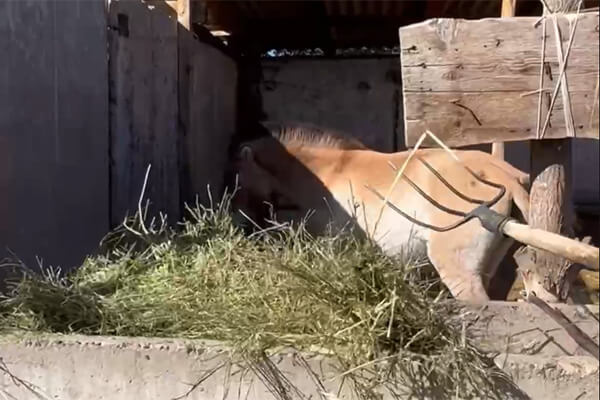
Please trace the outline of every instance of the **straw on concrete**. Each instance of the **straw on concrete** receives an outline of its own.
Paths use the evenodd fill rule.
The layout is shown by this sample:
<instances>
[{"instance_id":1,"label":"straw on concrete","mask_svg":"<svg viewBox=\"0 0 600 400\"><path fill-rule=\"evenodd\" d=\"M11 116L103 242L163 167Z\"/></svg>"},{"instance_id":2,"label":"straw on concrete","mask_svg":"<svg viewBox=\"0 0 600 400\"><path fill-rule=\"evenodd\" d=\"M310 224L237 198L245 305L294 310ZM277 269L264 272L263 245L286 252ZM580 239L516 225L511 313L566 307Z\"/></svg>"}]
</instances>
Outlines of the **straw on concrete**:
<instances>
[{"instance_id":1,"label":"straw on concrete","mask_svg":"<svg viewBox=\"0 0 600 400\"><path fill-rule=\"evenodd\" d=\"M0 324L4 331L21 331L215 339L231 345L233 357L264 373L283 375L267 357L285 346L302 351L319 352L334 356L360 398L371 399L383 390L395 396L410 394L416 398L438 398L508 398L507 391L519 393L488 358L471 345L457 317L461 310L447 301L437 278L427 272L427 265L415 260L387 257L371 243L342 235L311 237L302 229L283 226L265 233L247 236L232 224L228 196L215 208L196 207L189 210L189 218L176 229L145 223L146 233L137 227L144 218L133 218L103 240L104 255L88 258L79 270L65 277L50 273L40 274L27 270L0 303Z\"/></svg>"}]
</instances>

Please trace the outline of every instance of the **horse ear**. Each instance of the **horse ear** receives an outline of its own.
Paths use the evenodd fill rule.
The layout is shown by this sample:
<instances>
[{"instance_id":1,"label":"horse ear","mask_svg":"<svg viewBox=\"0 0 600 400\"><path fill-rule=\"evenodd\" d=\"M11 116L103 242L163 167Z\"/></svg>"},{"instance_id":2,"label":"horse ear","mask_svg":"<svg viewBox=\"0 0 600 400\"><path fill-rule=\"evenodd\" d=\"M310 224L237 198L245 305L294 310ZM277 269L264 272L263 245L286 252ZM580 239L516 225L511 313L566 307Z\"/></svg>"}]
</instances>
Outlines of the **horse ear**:
<instances>
[{"instance_id":1,"label":"horse ear","mask_svg":"<svg viewBox=\"0 0 600 400\"><path fill-rule=\"evenodd\" d=\"M240 158L246 161L253 161L254 155L252 150L250 146L242 146L239 152Z\"/></svg>"}]
</instances>

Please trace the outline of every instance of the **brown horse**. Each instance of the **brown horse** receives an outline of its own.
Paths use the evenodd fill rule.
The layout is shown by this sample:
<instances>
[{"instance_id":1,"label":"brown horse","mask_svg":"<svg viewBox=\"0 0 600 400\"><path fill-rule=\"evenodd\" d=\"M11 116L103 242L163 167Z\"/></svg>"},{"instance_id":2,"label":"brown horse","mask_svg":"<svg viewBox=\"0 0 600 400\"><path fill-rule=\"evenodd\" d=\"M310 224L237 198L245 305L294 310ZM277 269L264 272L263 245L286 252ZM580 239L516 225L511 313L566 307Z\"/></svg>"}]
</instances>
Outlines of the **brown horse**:
<instances>
[{"instance_id":1,"label":"brown horse","mask_svg":"<svg viewBox=\"0 0 600 400\"><path fill-rule=\"evenodd\" d=\"M359 233L369 235L387 254L397 254L404 251L415 256L427 256L454 297L471 303L483 303L489 300L487 290L491 278L513 242L511 238L484 229L478 220L472 220L448 232L441 232L413 222L408 218L389 209L385 210L376 232L372 232L383 202L364 185L386 194L397 172L390 165L400 167L411 152L383 153L368 149L358 141L327 130L299 126L288 128L271 128L272 135L247 142L240 147L233 166L238 176L239 190L233 200L233 207L242 211L257 224L262 223L271 207L276 213L279 222L297 221L311 211L305 227L313 234L322 234L328 228L340 229L348 226L359 227ZM471 211L475 207L447 187L435 175L435 171L460 192L476 199L488 200L498 195L498 189L484 184L470 175L442 149L423 149L416 152L419 162L414 159L407 165L404 174L408 179L400 180L389 200L409 216L426 224L443 226L455 223L459 218L438 205L465 212ZM528 183L528 175L507 163L481 151L455 151L460 160L480 177L505 187L506 191L491 208L501 214L525 221L528 215L529 197L524 185ZM424 166L423 162L432 167L434 172Z\"/></svg>"}]
</instances>

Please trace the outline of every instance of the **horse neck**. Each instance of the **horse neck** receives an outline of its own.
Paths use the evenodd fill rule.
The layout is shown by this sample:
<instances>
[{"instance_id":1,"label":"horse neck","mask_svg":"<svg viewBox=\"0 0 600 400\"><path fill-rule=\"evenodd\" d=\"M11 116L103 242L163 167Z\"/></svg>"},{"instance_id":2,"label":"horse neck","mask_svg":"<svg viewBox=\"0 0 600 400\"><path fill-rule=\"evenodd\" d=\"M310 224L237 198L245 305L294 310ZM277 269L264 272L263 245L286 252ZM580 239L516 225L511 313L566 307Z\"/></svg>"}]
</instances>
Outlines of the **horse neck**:
<instances>
[{"instance_id":1,"label":"horse neck","mask_svg":"<svg viewBox=\"0 0 600 400\"><path fill-rule=\"evenodd\" d=\"M277 144L263 147L257 154L258 162L269 174L274 181L274 186L278 187L298 201L304 206L315 206L314 202L321 204L323 197L331 197L322 180L321 169L326 168L337 159L339 150L334 149L336 153L332 154L328 149L307 146L285 145Z\"/></svg>"},{"instance_id":2,"label":"horse neck","mask_svg":"<svg viewBox=\"0 0 600 400\"><path fill-rule=\"evenodd\" d=\"M295 175L306 173L309 170L313 172L322 161L326 154L323 150L319 148L294 144L283 144L274 140L272 141L266 141L256 148L257 152L257 159L260 165L267 170L274 176L287 181Z\"/></svg>"}]
</instances>

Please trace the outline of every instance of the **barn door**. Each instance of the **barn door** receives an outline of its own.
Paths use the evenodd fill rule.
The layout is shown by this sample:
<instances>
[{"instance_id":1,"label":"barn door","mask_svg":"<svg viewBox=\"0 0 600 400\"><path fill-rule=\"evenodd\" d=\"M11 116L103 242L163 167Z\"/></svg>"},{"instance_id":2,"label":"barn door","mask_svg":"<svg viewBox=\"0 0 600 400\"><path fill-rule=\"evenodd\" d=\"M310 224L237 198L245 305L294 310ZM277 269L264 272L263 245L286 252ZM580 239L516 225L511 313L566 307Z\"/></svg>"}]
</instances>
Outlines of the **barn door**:
<instances>
[{"instance_id":1,"label":"barn door","mask_svg":"<svg viewBox=\"0 0 600 400\"><path fill-rule=\"evenodd\" d=\"M132 215L136 211L147 168L150 163L151 168L144 198L151 201L150 213L155 214L159 211L167 213L171 221L179 220L178 135L178 109L177 72L178 66L177 35L177 19L174 13L169 13L163 8L151 6L138 1L113 1L109 5L109 39L110 131L111 225L115 226L122 222L126 214Z\"/></svg>"}]
</instances>

